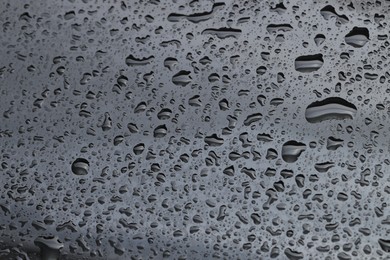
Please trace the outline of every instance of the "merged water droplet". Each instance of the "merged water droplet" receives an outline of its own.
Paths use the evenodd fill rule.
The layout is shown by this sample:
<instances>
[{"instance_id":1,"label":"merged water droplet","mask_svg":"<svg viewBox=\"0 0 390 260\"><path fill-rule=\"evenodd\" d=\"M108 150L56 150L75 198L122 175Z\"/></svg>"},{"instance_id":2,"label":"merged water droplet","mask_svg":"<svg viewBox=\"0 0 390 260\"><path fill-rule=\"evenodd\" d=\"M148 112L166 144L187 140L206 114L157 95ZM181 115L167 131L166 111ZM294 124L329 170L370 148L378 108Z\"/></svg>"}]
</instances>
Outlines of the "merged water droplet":
<instances>
[{"instance_id":1,"label":"merged water droplet","mask_svg":"<svg viewBox=\"0 0 390 260\"><path fill-rule=\"evenodd\" d=\"M293 260L303 259L304 258L304 254L301 252L296 251L289 248L286 248L284 252L288 259Z\"/></svg>"},{"instance_id":2,"label":"merged water droplet","mask_svg":"<svg viewBox=\"0 0 390 260\"><path fill-rule=\"evenodd\" d=\"M317 163L315 164L315 168L318 172L322 172L320 173L326 172L331 168L335 166L335 164L336 163L332 162L327 161L329 162Z\"/></svg>"},{"instance_id":3,"label":"merged water droplet","mask_svg":"<svg viewBox=\"0 0 390 260\"><path fill-rule=\"evenodd\" d=\"M209 34L214 35L221 39L223 39L231 37L235 38L239 38L242 32L240 29L230 28L208 28L203 31L202 34Z\"/></svg>"},{"instance_id":4,"label":"merged water droplet","mask_svg":"<svg viewBox=\"0 0 390 260\"><path fill-rule=\"evenodd\" d=\"M245 126L249 126L250 125L253 123L260 121L262 117L262 114L260 113L254 113L256 114L247 115L249 116L245 119L244 124Z\"/></svg>"},{"instance_id":5,"label":"merged water droplet","mask_svg":"<svg viewBox=\"0 0 390 260\"><path fill-rule=\"evenodd\" d=\"M308 73L319 70L323 65L324 62L322 54L313 54L315 55L311 55L301 56L295 59L295 70L296 70L303 73Z\"/></svg>"},{"instance_id":6,"label":"merged water droplet","mask_svg":"<svg viewBox=\"0 0 390 260\"><path fill-rule=\"evenodd\" d=\"M269 24L266 29L270 33L283 32L287 32L293 30L293 27L289 24Z\"/></svg>"},{"instance_id":7,"label":"merged water droplet","mask_svg":"<svg viewBox=\"0 0 390 260\"><path fill-rule=\"evenodd\" d=\"M169 57L165 59L164 62L164 66L168 68L171 72L178 64L179 63L177 59L172 57Z\"/></svg>"},{"instance_id":8,"label":"merged water droplet","mask_svg":"<svg viewBox=\"0 0 390 260\"><path fill-rule=\"evenodd\" d=\"M212 135L205 137L204 141L209 145L212 146L220 146L224 143L224 139L219 137L215 134L212 134Z\"/></svg>"},{"instance_id":9,"label":"merged water droplet","mask_svg":"<svg viewBox=\"0 0 390 260\"><path fill-rule=\"evenodd\" d=\"M214 12L215 12L222 9L225 5L225 3L221 2L217 3L214 3L214 4L211 11L207 12L190 14L189 15L173 13L168 16L167 20L171 22L177 22L183 19L185 19L191 22L196 23L206 21L214 17Z\"/></svg>"},{"instance_id":10,"label":"merged water droplet","mask_svg":"<svg viewBox=\"0 0 390 260\"><path fill-rule=\"evenodd\" d=\"M330 20L328 19L336 18L336 23L344 24L349 22L349 20L347 16L345 15L337 14L334 7L330 5L327 5L320 10L320 14L324 17L325 20Z\"/></svg>"},{"instance_id":11,"label":"merged water droplet","mask_svg":"<svg viewBox=\"0 0 390 260\"><path fill-rule=\"evenodd\" d=\"M378 241L379 244L382 250L388 253L390 253L390 240L380 238Z\"/></svg>"},{"instance_id":12,"label":"merged water droplet","mask_svg":"<svg viewBox=\"0 0 390 260\"><path fill-rule=\"evenodd\" d=\"M192 82L191 72L183 70L175 74L172 78L172 82L176 85L185 86Z\"/></svg>"},{"instance_id":13,"label":"merged water droplet","mask_svg":"<svg viewBox=\"0 0 390 260\"><path fill-rule=\"evenodd\" d=\"M314 102L306 108L305 116L307 121L311 123L315 123L331 119L336 119L340 120L347 119L352 119L355 115L357 111L356 106L349 102L344 99L337 97L333 97L322 100Z\"/></svg>"},{"instance_id":14,"label":"merged water droplet","mask_svg":"<svg viewBox=\"0 0 390 260\"><path fill-rule=\"evenodd\" d=\"M130 54L126 59L125 61L128 66L134 66L145 65L149 64L154 60L154 56L145 57L137 58Z\"/></svg>"},{"instance_id":15,"label":"merged water droplet","mask_svg":"<svg viewBox=\"0 0 390 260\"><path fill-rule=\"evenodd\" d=\"M303 143L298 142L293 140L292 140L283 144L282 151L282 156L283 160L289 163L292 163L297 161L302 152L306 150L306 145Z\"/></svg>"},{"instance_id":16,"label":"merged water droplet","mask_svg":"<svg viewBox=\"0 0 390 260\"><path fill-rule=\"evenodd\" d=\"M369 32L367 28L363 27L354 27L345 37L345 42L350 45L356 48L360 48L364 46L370 39L369 38Z\"/></svg>"},{"instance_id":17,"label":"merged water droplet","mask_svg":"<svg viewBox=\"0 0 390 260\"><path fill-rule=\"evenodd\" d=\"M333 137L329 137L327 140L327 146L326 144L327 149L333 151L339 148L340 147L342 147L344 142L342 139L338 139Z\"/></svg>"}]
</instances>

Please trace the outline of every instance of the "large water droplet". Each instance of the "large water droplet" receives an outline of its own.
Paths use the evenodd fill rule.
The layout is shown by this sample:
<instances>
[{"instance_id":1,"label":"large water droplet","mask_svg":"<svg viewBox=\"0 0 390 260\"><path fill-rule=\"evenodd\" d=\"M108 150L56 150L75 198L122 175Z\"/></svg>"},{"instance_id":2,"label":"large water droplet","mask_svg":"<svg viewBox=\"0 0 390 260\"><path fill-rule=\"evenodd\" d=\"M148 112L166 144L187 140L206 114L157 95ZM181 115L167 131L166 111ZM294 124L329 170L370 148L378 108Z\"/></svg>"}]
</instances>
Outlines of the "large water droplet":
<instances>
[{"instance_id":1,"label":"large water droplet","mask_svg":"<svg viewBox=\"0 0 390 260\"><path fill-rule=\"evenodd\" d=\"M361 27L354 27L345 37L345 42L350 45L354 47L359 48L363 47L370 39L369 38L369 32L367 28Z\"/></svg>"},{"instance_id":2,"label":"large water droplet","mask_svg":"<svg viewBox=\"0 0 390 260\"><path fill-rule=\"evenodd\" d=\"M191 73L192 72L183 70L179 72L172 77L172 82L177 85L184 86L188 85L192 80Z\"/></svg>"},{"instance_id":3,"label":"large water droplet","mask_svg":"<svg viewBox=\"0 0 390 260\"><path fill-rule=\"evenodd\" d=\"M208 28L210 29L206 29L201 33L203 34L207 34L216 35L218 38L223 39L230 37L237 38L240 36L242 31L240 29L228 28Z\"/></svg>"},{"instance_id":4,"label":"large water droplet","mask_svg":"<svg viewBox=\"0 0 390 260\"><path fill-rule=\"evenodd\" d=\"M311 55L301 56L295 59L295 69L300 72L304 73L308 73L319 70L322 66L324 62L322 54L313 54L315 55Z\"/></svg>"},{"instance_id":5,"label":"large water droplet","mask_svg":"<svg viewBox=\"0 0 390 260\"><path fill-rule=\"evenodd\" d=\"M60 254L60 250L64 247L63 243L59 241L58 237L52 236L40 236L34 240L34 244L40 248L41 259L44 260L56 260L59 258Z\"/></svg>"},{"instance_id":6,"label":"large water droplet","mask_svg":"<svg viewBox=\"0 0 390 260\"><path fill-rule=\"evenodd\" d=\"M305 151L306 147L307 146L303 143L301 143L293 140L285 143L282 148L282 156L283 160L289 163L293 163L293 162L297 161L302 152Z\"/></svg>"},{"instance_id":7,"label":"large water droplet","mask_svg":"<svg viewBox=\"0 0 390 260\"><path fill-rule=\"evenodd\" d=\"M355 115L357 111L356 106L349 102L341 98L337 97L332 97L323 100L314 102L306 108L305 116L307 121L311 123L321 122L322 121L332 119L336 119L340 120L345 119L352 119Z\"/></svg>"},{"instance_id":8,"label":"large water droplet","mask_svg":"<svg viewBox=\"0 0 390 260\"><path fill-rule=\"evenodd\" d=\"M86 175L88 174L89 164L88 160L87 160L83 158L77 158L72 164L71 168L73 173L77 175Z\"/></svg>"}]
</instances>

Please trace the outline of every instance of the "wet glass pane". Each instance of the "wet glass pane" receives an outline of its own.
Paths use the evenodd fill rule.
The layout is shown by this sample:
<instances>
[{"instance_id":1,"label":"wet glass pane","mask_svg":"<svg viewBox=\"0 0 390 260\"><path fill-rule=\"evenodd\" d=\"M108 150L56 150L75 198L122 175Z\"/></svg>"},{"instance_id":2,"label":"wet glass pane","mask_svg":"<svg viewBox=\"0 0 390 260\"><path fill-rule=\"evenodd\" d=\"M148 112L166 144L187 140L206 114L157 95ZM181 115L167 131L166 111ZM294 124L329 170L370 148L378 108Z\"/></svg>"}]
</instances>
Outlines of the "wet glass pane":
<instances>
[{"instance_id":1,"label":"wet glass pane","mask_svg":"<svg viewBox=\"0 0 390 260\"><path fill-rule=\"evenodd\" d=\"M0 7L0 259L255 259L386 259L390 257L389 164L390 109L389 104L389 0L368 1L166 0L0 0Z\"/></svg>"}]
</instances>

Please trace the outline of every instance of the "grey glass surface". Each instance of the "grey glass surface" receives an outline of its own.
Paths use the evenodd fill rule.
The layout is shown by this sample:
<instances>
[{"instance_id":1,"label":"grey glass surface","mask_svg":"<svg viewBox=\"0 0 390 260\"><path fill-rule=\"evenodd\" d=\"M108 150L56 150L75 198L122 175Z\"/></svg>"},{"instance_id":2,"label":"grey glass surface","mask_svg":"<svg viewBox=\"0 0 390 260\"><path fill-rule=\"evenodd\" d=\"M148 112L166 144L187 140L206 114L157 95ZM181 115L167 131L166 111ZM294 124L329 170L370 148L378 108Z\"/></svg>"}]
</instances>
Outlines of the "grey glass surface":
<instances>
[{"instance_id":1,"label":"grey glass surface","mask_svg":"<svg viewBox=\"0 0 390 260\"><path fill-rule=\"evenodd\" d=\"M0 123L0 259L343 259L390 259L389 164L389 115L389 1L298 1L229 0L219 1L197 0L132 0L126 1L90 0L0 0L0 112L2 116Z\"/></svg>"}]
</instances>

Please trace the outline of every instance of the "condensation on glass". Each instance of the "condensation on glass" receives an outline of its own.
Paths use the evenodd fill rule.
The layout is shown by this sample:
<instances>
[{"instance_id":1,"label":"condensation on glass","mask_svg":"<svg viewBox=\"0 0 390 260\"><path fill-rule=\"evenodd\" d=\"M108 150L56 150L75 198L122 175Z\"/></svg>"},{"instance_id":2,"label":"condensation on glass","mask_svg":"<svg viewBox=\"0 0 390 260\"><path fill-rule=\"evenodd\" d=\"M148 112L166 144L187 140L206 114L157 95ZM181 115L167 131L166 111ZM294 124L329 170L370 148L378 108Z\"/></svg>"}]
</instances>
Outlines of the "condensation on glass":
<instances>
[{"instance_id":1,"label":"condensation on glass","mask_svg":"<svg viewBox=\"0 0 390 260\"><path fill-rule=\"evenodd\" d=\"M1 0L0 5L0 149L0 259L271 259L385 259L390 257L389 164L390 83L389 64L389 0L368 1L166 0L39 0L35 1Z\"/></svg>"}]
</instances>

